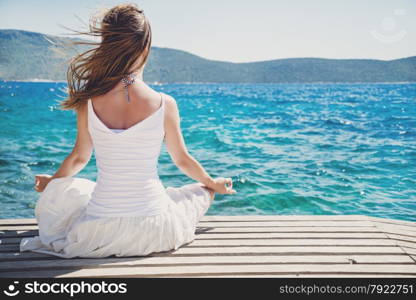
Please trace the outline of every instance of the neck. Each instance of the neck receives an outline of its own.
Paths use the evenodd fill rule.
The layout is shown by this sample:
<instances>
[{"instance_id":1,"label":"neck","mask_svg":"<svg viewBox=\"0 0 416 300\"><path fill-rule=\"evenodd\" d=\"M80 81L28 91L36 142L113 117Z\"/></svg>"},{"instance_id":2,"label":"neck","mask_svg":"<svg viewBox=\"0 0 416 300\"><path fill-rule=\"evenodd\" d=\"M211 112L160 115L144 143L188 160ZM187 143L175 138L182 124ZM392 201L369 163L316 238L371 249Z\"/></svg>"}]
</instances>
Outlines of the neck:
<instances>
[{"instance_id":1,"label":"neck","mask_svg":"<svg viewBox=\"0 0 416 300\"><path fill-rule=\"evenodd\" d=\"M141 70L134 71L129 73L131 76L135 78L135 80L142 80L143 82L143 69L139 69Z\"/></svg>"}]
</instances>

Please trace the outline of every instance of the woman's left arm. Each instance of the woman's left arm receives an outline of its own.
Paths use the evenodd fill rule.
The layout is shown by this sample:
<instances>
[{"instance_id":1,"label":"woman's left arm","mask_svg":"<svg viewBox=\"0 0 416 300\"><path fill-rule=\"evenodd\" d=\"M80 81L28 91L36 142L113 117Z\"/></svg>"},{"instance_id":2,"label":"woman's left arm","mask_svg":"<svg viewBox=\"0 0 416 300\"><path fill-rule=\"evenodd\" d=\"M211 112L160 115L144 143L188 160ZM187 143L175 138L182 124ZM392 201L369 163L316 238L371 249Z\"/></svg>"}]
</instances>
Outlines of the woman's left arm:
<instances>
[{"instance_id":1,"label":"woman's left arm","mask_svg":"<svg viewBox=\"0 0 416 300\"><path fill-rule=\"evenodd\" d=\"M87 164L91 158L93 147L92 140L88 130L88 124L87 105L83 104L77 111L77 135L74 147L72 151L65 159L59 168L53 176L45 174L39 174L35 176L35 190L39 192L43 191L48 183L53 179L57 178L73 176L82 170Z\"/></svg>"}]
</instances>

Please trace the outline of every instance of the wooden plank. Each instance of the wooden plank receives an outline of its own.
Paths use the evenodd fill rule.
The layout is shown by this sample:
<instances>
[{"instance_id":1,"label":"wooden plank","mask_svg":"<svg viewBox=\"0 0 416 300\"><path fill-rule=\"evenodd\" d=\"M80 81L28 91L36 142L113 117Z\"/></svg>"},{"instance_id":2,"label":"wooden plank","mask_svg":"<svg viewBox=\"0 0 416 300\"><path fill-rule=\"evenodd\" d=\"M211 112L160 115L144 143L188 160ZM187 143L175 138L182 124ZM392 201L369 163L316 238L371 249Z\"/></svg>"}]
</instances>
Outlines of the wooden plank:
<instances>
[{"instance_id":1,"label":"wooden plank","mask_svg":"<svg viewBox=\"0 0 416 300\"><path fill-rule=\"evenodd\" d=\"M215 248L193 247L182 247L175 251L168 254L173 256L180 255L227 255L242 254L246 255L263 254L296 255L328 254L329 255L339 253L357 254L405 254L401 248L396 246L387 246L383 247L369 246L359 246L351 247L341 246L337 247L329 246L307 246L309 247L297 246L275 247L270 246L248 247L241 246L243 247L219 247Z\"/></svg>"},{"instance_id":2,"label":"wooden plank","mask_svg":"<svg viewBox=\"0 0 416 300\"><path fill-rule=\"evenodd\" d=\"M377 256L365 255L335 256L320 256L316 255L308 256L250 256L249 260L246 256L237 256L219 256L185 257L152 257L112 258L90 259L85 258L41 260L37 260L6 262L0 262L0 272L23 270L83 268L100 268L146 266L150 267L154 266L207 265L224 265L277 264L369 264L381 264L385 265L396 264L416 264L409 256L403 255L381 255Z\"/></svg>"},{"instance_id":3,"label":"wooden plank","mask_svg":"<svg viewBox=\"0 0 416 300\"><path fill-rule=\"evenodd\" d=\"M329 254L334 253L348 253L352 254L371 253L377 254L386 253L393 254L404 253L402 247L394 246L343 246L321 245L316 246L314 245L308 245L307 247L298 245L298 246L287 245L283 246L279 245L274 246L268 245L266 246L232 246L198 247L184 246L173 252L163 252L167 255L181 255L185 254L192 255L205 255L228 254L261 254L259 253L268 254L285 254L292 255L292 253L303 254L313 253L318 254L325 253ZM10 250L1 251L0 253L19 253L18 245L6 245L3 247L9 247Z\"/></svg>"},{"instance_id":4,"label":"wooden plank","mask_svg":"<svg viewBox=\"0 0 416 300\"><path fill-rule=\"evenodd\" d=\"M311 228L320 227L328 227L333 228L346 227L350 228L355 227L372 227L375 225L371 222L367 221L349 221L345 222L323 221L294 221L290 222L280 221L274 222L273 220L268 222L209 222L199 223L198 226L219 228L226 227L254 228L259 227L281 227L298 228L313 227ZM34 230L38 229L38 225L26 225L22 226L12 225L7 225L0 228L1 231L10 230Z\"/></svg>"},{"instance_id":5,"label":"wooden plank","mask_svg":"<svg viewBox=\"0 0 416 300\"><path fill-rule=\"evenodd\" d=\"M375 227L356 228L352 227L332 228L304 228L300 227L282 228L271 227L251 228L225 228L203 227L198 226L196 232L198 234L249 234L279 234L277 235L291 234L295 235L299 234L303 235L335 234L351 234L359 236L364 236L367 234L382 234L382 230ZM27 237L35 236L39 234L38 230L19 230L15 231L0 231L0 239L6 238ZM389 230L386 234L396 239L408 239L412 242L416 237L407 235L401 231Z\"/></svg>"},{"instance_id":6,"label":"wooden plank","mask_svg":"<svg viewBox=\"0 0 416 300\"><path fill-rule=\"evenodd\" d=\"M355 232L372 232L382 232L381 230L375 227L327 227L329 228L321 227L266 227L236 227L238 228L230 227L221 228L213 227L197 227L197 233L202 233L206 232L213 233L222 233L253 232L261 232L265 233L282 232L301 232L305 233L316 232L334 232L332 233L341 232Z\"/></svg>"},{"instance_id":7,"label":"wooden plank","mask_svg":"<svg viewBox=\"0 0 416 300\"><path fill-rule=\"evenodd\" d=\"M221 247L215 248L181 247L175 251L171 251L151 254L154 256L169 256L173 257L184 256L188 257L193 256L217 256L240 255L250 256L255 255L362 255L407 255L400 247L344 247L343 246L337 247L324 246L314 247L295 247L291 246L283 247L269 247ZM29 252L11 252L1 253L0 251L0 261L13 261L22 260L45 259L56 259L56 256L49 255L41 253Z\"/></svg>"},{"instance_id":8,"label":"wooden plank","mask_svg":"<svg viewBox=\"0 0 416 300\"><path fill-rule=\"evenodd\" d=\"M201 222L209 221L207 222L220 221L222 222L227 221L270 221L309 221L307 220L314 221L320 220L327 221L353 221L368 220L375 217L370 217L363 215L230 215L217 215L209 216L211 215L206 215L201 218ZM36 224L37 222L35 218L19 218L17 219L0 219L0 225L27 224ZM374 218L377 220L392 220L390 219ZM402 222L407 222L405 221L399 221Z\"/></svg>"},{"instance_id":9,"label":"wooden plank","mask_svg":"<svg viewBox=\"0 0 416 300\"><path fill-rule=\"evenodd\" d=\"M277 246L275 247L297 246L349 246L353 247L358 246L376 246L380 247L401 245L402 246L415 247L416 244L397 241L395 241L385 238L387 239L341 239L321 239L317 240L303 239L270 239L266 240L260 239L255 240L251 239L226 240L222 239L216 240L196 240L189 244L182 247L209 247L240 246ZM19 244L9 244L1 245L0 243L0 252L19 252Z\"/></svg>"},{"instance_id":10,"label":"wooden plank","mask_svg":"<svg viewBox=\"0 0 416 300\"><path fill-rule=\"evenodd\" d=\"M404 225L409 226L416 227L416 222L412 221L401 220L388 218L382 218L378 217L368 216L368 220L377 222L382 223L391 224Z\"/></svg>"},{"instance_id":11,"label":"wooden plank","mask_svg":"<svg viewBox=\"0 0 416 300\"><path fill-rule=\"evenodd\" d=\"M381 246L379 247L388 246L394 246L401 242L399 242L387 239L321 239L317 240L309 239L266 239L268 240L260 239L247 239L225 240L221 239L217 240L195 240L186 247L198 247L202 246L207 247L239 246ZM407 243L406 246L415 246L416 244Z\"/></svg>"},{"instance_id":12,"label":"wooden plank","mask_svg":"<svg viewBox=\"0 0 416 300\"><path fill-rule=\"evenodd\" d=\"M281 233L285 232L292 233L300 232L305 233L321 232L334 233L381 233L380 229L373 227L359 227L361 228L353 227L335 227L325 228L315 227L311 228L297 227L286 227L282 228L274 227L263 227L243 228L245 227L237 228L229 227L225 228L203 227L197 227L196 234L211 233L277 233ZM0 231L0 238L19 237L29 237L38 235L38 230L30 230Z\"/></svg>"},{"instance_id":13,"label":"wooden plank","mask_svg":"<svg viewBox=\"0 0 416 300\"><path fill-rule=\"evenodd\" d=\"M390 240L394 242L392 243L400 247L406 247L412 249L416 251L416 243L403 241L394 240Z\"/></svg>"},{"instance_id":14,"label":"wooden plank","mask_svg":"<svg viewBox=\"0 0 416 300\"><path fill-rule=\"evenodd\" d=\"M300 216L264 215L262 216L204 216L199 224L195 241L174 251L155 253L146 257L87 259L83 258L61 259L55 256L32 252L18 252L21 237L38 235L35 219L0 220L0 277L27 277L28 275L36 277L65 277L72 276L89 277L93 276L138 277L249 277L256 276L277 277L304 276L341 277L360 276L407 277L416 276L416 223L412 222L354 215L344 216L327 215L323 216Z\"/></svg>"},{"instance_id":15,"label":"wooden plank","mask_svg":"<svg viewBox=\"0 0 416 300\"><path fill-rule=\"evenodd\" d=\"M4 231L0 230L0 239L14 237L29 237L34 236L39 234L39 231L37 230L6 230Z\"/></svg>"},{"instance_id":16,"label":"wooden plank","mask_svg":"<svg viewBox=\"0 0 416 300\"><path fill-rule=\"evenodd\" d=\"M262 233L267 234L285 234L283 233L292 234L327 234L327 233L363 235L368 234L380 234L384 231L375 227L356 228L352 227L332 228L301 228L297 227L287 228L266 227L256 228L224 228L202 227L198 227L196 231L197 234L218 234L216 233L225 234L251 234L249 233L258 234ZM15 231L0 231L0 238L29 237L38 235L38 230L17 230ZM390 230L386 233L397 239L398 238L415 239L416 237L407 235L402 231L394 231Z\"/></svg>"},{"instance_id":17,"label":"wooden plank","mask_svg":"<svg viewBox=\"0 0 416 300\"><path fill-rule=\"evenodd\" d=\"M9 231L11 230L4 231L0 230L0 238L17 237L29 237L39 235L38 230L19 230Z\"/></svg>"},{"instance_id":18,"label":"wooden plank","mask_svg":"<svg viewBox=\"0 0 416 300\"><path fill-rule=\"evenodd\" d=\"M375 227L327 227L329 228L321 227L258 227L236 227L238 228L230 227L221 228L211 227L197 227L197 233L209 232L210 233L222 233L227 232L231 233L242 232L271 232L269 233L278 232L303 232L307 233L314 232L377 232L382 232L381 230ZM12 231L9 230L5 231L0 231L0 238L7 237L31 236L38 235L38 230L32 230L31 231L25 230L18 230Z\"/></svg>"},{"instance_id":19,"label":"wooden plank","mask_svg":"<svg viewBox=\"0 0 416 300\"><path fill-rule=\"evenodd\" d=\"M278 221L256 222L220 222L200 222L197 226L210 227L214 227L218 228L223 227L283 227L370 227L374 226L372 222L368 221L313 221Z\"/></svg>"},{"instance_id":20,"label":"wooden plank","mask_svg":"<svg viewBox=\"0 0 416 300\"><path fill-rule=\"evenodd\" d=\"M0 226L5 225L22 224L37 224L37 222L35 218L25 218L27 219L22 218L18 218L16 219L0 219Z\"/></svg>"},{"instance_id":21,"label":"wooden plank","mask_svg":"<svg viewBox=\"0 0 416 300\"><path fill-rule=\"evenodd\" d=\"M388 234L393 234L410 237L412 238L416 238L416 232L414 231L405 230L391 226L384 226L376 225L375 227L380 231L385 233Z\"/></svg>"},{"instance_id":22,"label":"wooden plank","mask_svg":"<svg viewBox=\"0 0 416 300\"><path fill-rule=\"evenodd\" d=\"M349 233L337 232L333 233L319 232L292 232L262 233L219 233L214 233L212 234L208 231L204 233L196 235L196 240L215 239L325 239L329 238L334 239L381 239L386 238L386 234L379 232L359 232Z\"/></svg>"},{"instance_id":23,"label":"wooden plank","mask_svg":"<svg viewBox=\"0 0 416 300\"><path fill-rule=\"evenodd\" d=\"M416 275L416 265L392 265L387 268L383 265L366 264L354 265L337 264L329 265L316 264L300 265L275 265L227 265L226 267L214 265L192 266L154 267L145 266L141 267L115 268L94 268L75 270L70 269L68 270L45 270L26 272L1 272L0 277L57 277L61 278L68 277L166 277L212 275L274 275L319 274L323 275L330 274L347 275L351 274L382 275Z\"/></svg>"},{"instance_id":24,"label":"wooden plank","mask_svg":"<svg viewBox=\"0 0 416 300\"><path fill-rule=\"evenodd\" d=\"M273 275L275 274L269 275L224 275L206 276L202 275L198 276L184 276L181 278L191 278L195 277L200 278L343 278L347 277L358 278L387 278L385 277L392 278L416 278L416 275L393 275L389 274L388 276L384 275L377 274L363 275L359 273L344 275L336 274L328 274L324 275L318 274L300 274L278 275Z\"/></svg>"},{"instance_id":25,"label":"wooden plank","mask_svg":"<svg viewBox=\"0 0 416 300\"><path fill-rule=\"evenodd\" d=\"M328 221L332 220L335 221L357 221L368 220L368 217L363 215L206 215L201 218L201 222L205 222L222 221L220 222L229 221L266 221L289 221L293 220L298 221L315 221L319 220Z\"/></svg>"},{"instance_id":26,"label":"wooden plank","mask_svg":"<svg viewBox=\"0 0 416 300\"><path fill-rule=\"evenodd\" d=\"M410 242L416 243L416 238L407 236L405 236L397 234L385 233L385 235L394 240L398 240Z\"/></svg>"},{"instance_id":27,"label":"wooden plank","mask_svg":"<svg viewBox=\"0 0 416 300\"><path fill-rule=\"evenodd\" d=\"M261 221L259 222L268 221L335 221L358 221L367 220L374 217L369 217L361 215L238 215L234 216L218 215L213 216L203 216L200 222L210 222L217 221L226 222L230 221L234 222L237 221L242 222ZM17 225L36 225L38 221L34 218L19 218L17 219L0 219L0 226ZM380 218L374 218L377 220L385 220ZM390 219L384 219L387 220L392 220ZM407 222L405 221L399 221L402 222Z\"/></svg>"},{"instance_id":28,"label":"wooden plank","mask_svg":"<svg viewBox=\"0 0 416 300\"><path fill-rule=\"evenodd\" d=\"M36 225L21 225L23 226L15 225L5 225L0 227L0 232L3 231L11 231L15 230L19 231L26 230L37 230L38 228L38 226Z\"/></svg>"},{"instance_id":29,"label":"wooden plank","mask_svg":"<svg viewBox=\"0 0 416 300\"><path fill-rule=\"evenodd\" d=\"M0 238L0 245L11 244L15 244L20 243L21 239L22 238L15 237L11 237L13 238Z\"/></svg>"},{"instance_id":30,"label":"wooden plank","mask_svg":"<svg viewBox=\"0 0 416 300\"><path fill-rule=\"evenodd\" d=\"M37 224L37 220L33 218L18 218L16 219L0 219L0 226L9 225L30 225L35 225Z\"/></svg>"},{"instance_id":31,"label":"wooden plank","mask_svg":"<svg viewBox=\"0 0 416 300\"><path fill-rule=\"evenodd\" d=\"M18 252L20 251L19 244L7 244L3 245L0 245L0 252Z\"/></svg>"},{"instance_id":32,"label":"wooden plank","mask_svg":"<svg viewBox=\"0 0 416 300\"><path fill-rule=\"evenodd\" d=\"M416 248L410 248L405 246L401 246L399 247L409 255L416 255Z\"/></svg>"},{"instance_id":33,"label":"wooden plank","mask_svg":"<svg viewBox=\"0 0 416 300\"><path fill-rule=\"evenodd\" d=\"M213 237L209 239L196 238L189 246L213 246L236 245L245 245L249 246L264 245L277 245L275 246L283 245L338 245L372 245L389 246L400 245L400 242L404 245L411 247L416 247L416 243L397 241L382 236L379 238L352 238L354 237L346 238L270 238L272 237L264 238L240 238L242 237L233 239L225 237L221 238L215 238L219 235L213 235ZM0 242L0 250L11 246L20 244L20 238L11 238L3 244L1 239Z\"/></svg>"},{"instance_id":34,"label":"wooden plank","mask_svg":"<svg viewBox=\"0 0 416 300\"><path fill-rule=\"evenodd\" d=\"M49 255L40 253L30 252L13 252L1 253L0 251L0 261L4 261L9 262L18 260L45 259L51 259L55 258L56 260L56 256Z\"/></svg>"},{"instance_id":35,"label":"wooden plank","mask_svg":"<svg viewBox=\"0 0 416 300\"><path fill-rule=\"evenodd\" d=\"M379 228L384 231L388 231L392 230L402 232L406 232L411 233L410 235L416 236L416 227L398 224L384 223L376 222L372 221L373 225Z\"/></svg>"},{"instance_id":36,"label":"wooden plank","mask_svg":"<svg viewBox=\"0 0 416 300\"><path fill-rule=\"evenodd\" d=\"M196 235L196 240L207 240L212 239L216 240L221 239L227 239L231 240L236 239L254 239L258 240L279 239L313 239L317 240L322 239L385 239L386 235L383 233L331 233L319 232L317 233L246 233L224 234L211 234L207 233L201 234ZM21 239L20 237L8 237L4 238L0 238L0 245L11 244L16 244L20 243ZM405 237L397 236L400 240L412 242L412 239ZM392 239L396 239L396 237L392 237L388 236ZM416 243L416 238L414 240Z\"/></svg>"},{"instance_id":37,"label":"wooden plank","mask_svg":"<svg viewBox=\"0 0 416 300\"><path fill-rule=\"evenodd\" d=\"M272 221L340 221L353 221L372 220L384 223L400 224L405 225L416 226L416 222L386 218L360 215L243 215L235 216L218 215L214 216L203 216L200 223L217 221L226 222L231 221L248 222L257 221L255 222ZM37 224L36 218L22 218L20 219L0 219L0 226L7 225L33 225Z\"/></svg>"}]
</instances>

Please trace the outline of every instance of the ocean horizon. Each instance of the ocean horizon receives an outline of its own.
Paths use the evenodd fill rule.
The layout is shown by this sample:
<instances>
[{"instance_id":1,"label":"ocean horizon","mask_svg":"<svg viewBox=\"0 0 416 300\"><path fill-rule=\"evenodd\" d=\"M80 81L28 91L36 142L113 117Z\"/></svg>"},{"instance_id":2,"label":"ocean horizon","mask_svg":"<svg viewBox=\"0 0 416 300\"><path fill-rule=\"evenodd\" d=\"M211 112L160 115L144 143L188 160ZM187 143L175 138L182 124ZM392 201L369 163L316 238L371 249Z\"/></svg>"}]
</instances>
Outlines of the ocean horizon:
<instances>
[{"instance_id":1,"label":"ocean horizon","mask_svg":"<svg viewBox=\"0 0 416 300\"><path fill-rule=\"evenodd\" d=\"M271 82L255 83L250 83L244 82L234 83L212 82L194 82L196 81L188 82L167 82L149 81L151 82L146 81L147 84L152 85L177 84L190 84L188 85L197 84L204 84L208 85L227 84L251 85L255 84L266 85L275 85L284 84L289 85L294 84L296 85L301 84L305 85L324 84L341 84L339 85L346 84L385 84L416 84L416 81L397 81L375 82L359 82L361 81L353 82L338 81L330 82L326 81L318 82L287 82L275 83ZM49 79L33 78L34 79L20 80L10 80L0 79L0 82L4 83L11 82L18 82L41 83L66 83L66 80L53 80Z\"/></svg>"},{"instance_id":2,"label":"ocean horizon","mask_svg":"<svg viewBox=\"0 0 416 300\"><path fill-rule=\"evenodd\" d=\"M412 221L416 220L416 83L358 83L266 83L262 84L236 83L164 83L150 84L154 89L172 95L176 100L180 110L183 134L190 153L195 156L212 176L232 177L237 195L217 195L207 215L236 215L295 214L366 215ZM0 218L33 218L38 194L33 188L34 175L38 173L53 174L72 149L76 133L74 112L60 110L57 101L63 98L66 85L63 81L35 81L0 81L0 138L2 146L0 152L1 209ZM179 171L163 146L159 162L159 174L164 186L179 186L193 182ZM87 167L75 176L95 180L96 174L94 155Z\"/></svg>"}]
</instances>

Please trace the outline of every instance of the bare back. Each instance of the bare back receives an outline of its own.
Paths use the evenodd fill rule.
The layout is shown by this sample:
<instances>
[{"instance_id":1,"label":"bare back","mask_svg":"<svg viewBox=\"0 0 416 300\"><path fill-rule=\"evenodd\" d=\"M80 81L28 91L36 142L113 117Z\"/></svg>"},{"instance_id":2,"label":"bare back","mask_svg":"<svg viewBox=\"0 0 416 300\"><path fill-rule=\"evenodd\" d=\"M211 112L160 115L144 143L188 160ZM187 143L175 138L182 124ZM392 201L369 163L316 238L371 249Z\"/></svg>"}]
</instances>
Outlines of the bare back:
<instances>
[{"instance_id":1,"label":"bare back","mask_svg":"<svg viewBox=\"0 0 416 300\"><path fill-rule=\"evenodd\" d=\"M138 80L136 84L129 86L129 92L131 103L127 102L123 85L119 84L111 91L104 95L92 98L90 103L95 114L108 129L115 129L126 130L148 118L159 110L164 104L164 140L167 150L175 164L189 177L203 184L209 191L213 200L215 190L221 193L236 193L232 186L232 182L230 178L220 178L216 181L212 179L200 164L188 151L181 131L179 110L175 99L169 95L163 93L161 101L161 93L155 91L143 82ZM76 156L78 161L83 161L88 162L91 156L93 144L88 129L88 119L87 105L84 105L78 112L78 129L77 140L72 155ZM230 188L225 184L231 183Z\"/></svg>"},{"instance_id":2,"label":"bare back","mask_svg":"<svg viewBox=\"0 0 416 300\"><path fill-rule=\"evenodd\" d=\"M151 115L159 109L161 105L161 94L155 91L142 81L138 80L136 84L129 86L128 90L131 101L129 104L126 100L123 86L119 84L112 90L104 95L91 98L94 111L99 118L108 128L115 129L127 129L142 121Z\"/></svg>"}]
</instances>

